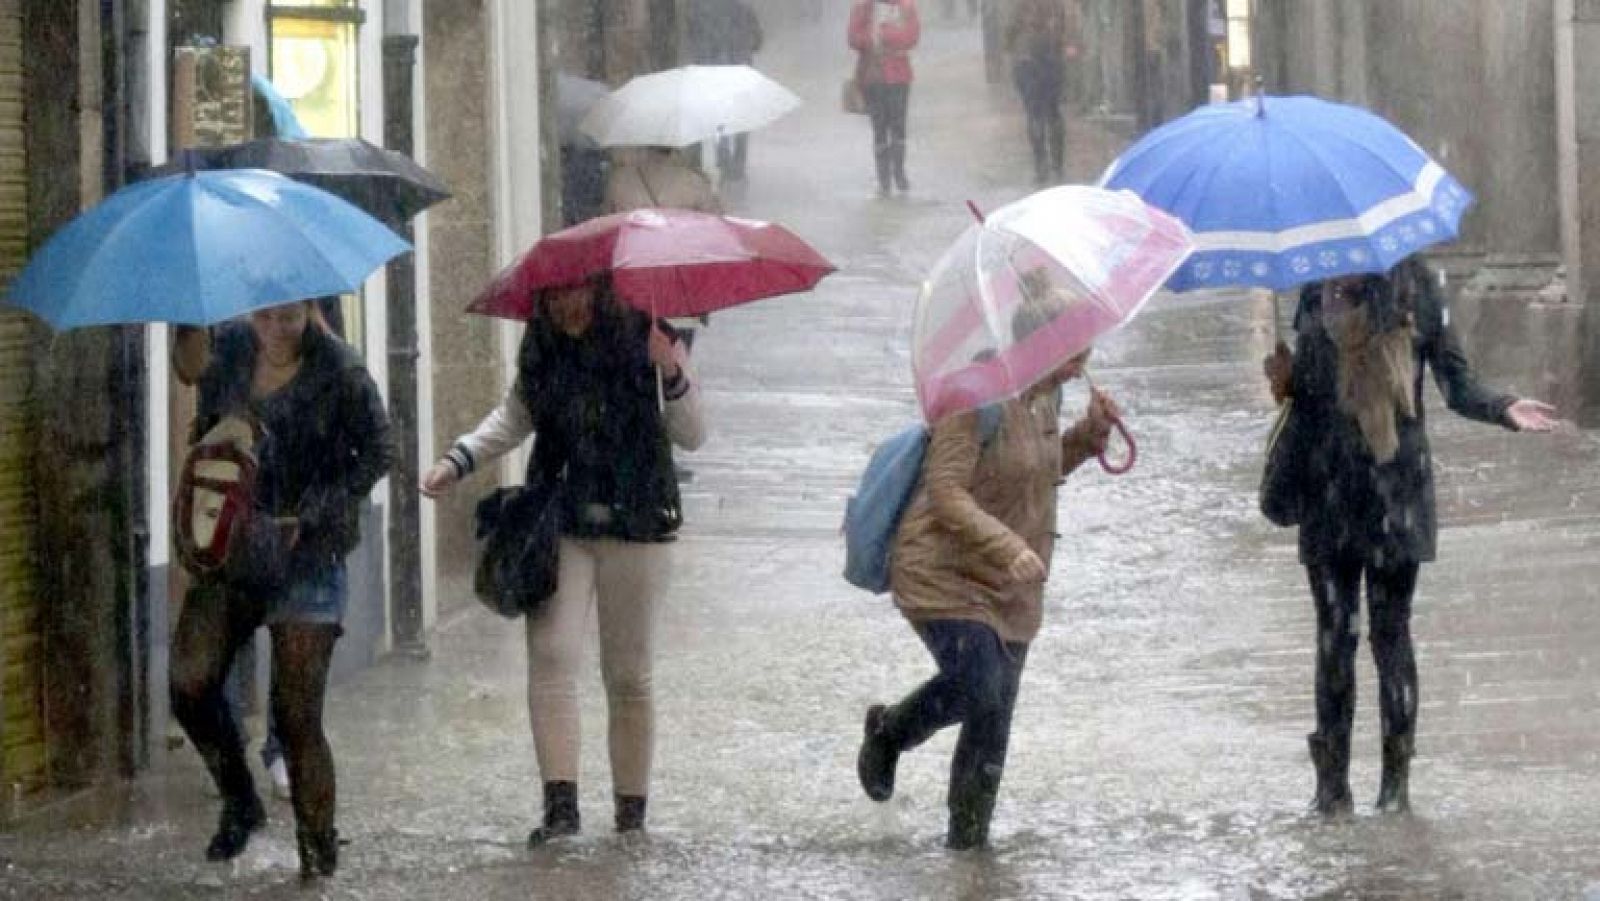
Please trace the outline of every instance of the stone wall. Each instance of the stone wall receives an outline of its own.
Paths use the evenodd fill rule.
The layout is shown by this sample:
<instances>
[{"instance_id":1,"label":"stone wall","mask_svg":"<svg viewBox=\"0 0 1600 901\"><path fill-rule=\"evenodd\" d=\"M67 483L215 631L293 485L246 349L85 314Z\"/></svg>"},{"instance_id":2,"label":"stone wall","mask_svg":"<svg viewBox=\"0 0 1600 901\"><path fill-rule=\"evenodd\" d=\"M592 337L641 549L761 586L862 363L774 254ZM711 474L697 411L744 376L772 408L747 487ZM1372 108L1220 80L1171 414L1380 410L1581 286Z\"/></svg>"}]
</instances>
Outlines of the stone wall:
<instances>
[{"instance_id":1,"label":"stone wall","mask_svg":"<svg viewBox=\"0 0 1600 901\"><path fill-rule=\"evenodd\" d=\"M463 312L469 302L495 272L493 203L488 110L489 23L483 4L474 0L432 0L424 5L425 87L430 120L426 123L430 167L451 187L454 197L430 211L431 359L423 362L432 367L435 447L425 462L436 460L457 436L471 429L501 398L504 389L495 321ZM471 528L472 506L496 474L494 467L437 504L437 558L441 617L471 601L471 576L474 557Z\"/></svg>"}]
</instances>

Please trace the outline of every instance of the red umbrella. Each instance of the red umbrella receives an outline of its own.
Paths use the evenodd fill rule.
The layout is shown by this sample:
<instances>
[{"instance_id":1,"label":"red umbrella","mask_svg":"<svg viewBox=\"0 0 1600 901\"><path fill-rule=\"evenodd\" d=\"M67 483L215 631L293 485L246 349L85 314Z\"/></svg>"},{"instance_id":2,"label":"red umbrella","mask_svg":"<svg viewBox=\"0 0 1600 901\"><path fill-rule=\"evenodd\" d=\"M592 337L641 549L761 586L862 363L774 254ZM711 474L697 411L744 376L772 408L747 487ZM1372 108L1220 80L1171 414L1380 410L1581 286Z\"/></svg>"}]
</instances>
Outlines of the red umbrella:
<instances>
[{"instance_id":1,"label":"red umbrella","mask_svg":"<svg viewBox=\"0 0 1600 901\"><path fill-rule=\"evenodd\" d=\"M781 226L758 221L675 209L644 209L594 219L540 239L523 257L502 272L468 308L470 312L524 321L533 315L535 293L543 289L580 284L600 275L610 274L617 295L633 306L656 317L693 317L768 297L808 290L836 268L801 239Z\"/></svg>"}]
</instances>

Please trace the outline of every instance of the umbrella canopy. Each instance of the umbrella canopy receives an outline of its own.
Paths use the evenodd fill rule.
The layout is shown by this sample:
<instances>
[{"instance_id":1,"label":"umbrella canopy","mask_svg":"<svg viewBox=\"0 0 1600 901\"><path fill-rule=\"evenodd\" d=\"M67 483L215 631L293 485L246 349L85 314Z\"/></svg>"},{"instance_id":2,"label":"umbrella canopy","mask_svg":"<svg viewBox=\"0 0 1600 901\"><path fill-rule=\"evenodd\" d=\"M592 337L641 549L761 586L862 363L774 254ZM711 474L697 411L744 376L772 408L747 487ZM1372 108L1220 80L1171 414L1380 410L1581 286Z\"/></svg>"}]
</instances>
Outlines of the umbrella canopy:
<instances>
[{"instance_id":1,"label":"umbrella canopy","mask_svg":"<svg viewBox=\"0 0 1600 901\"><path fill-rule=\"evenodd\" d=\"M278 137L286 139L304 139L310 136L298 119L291 104L268 78L258 73L252 73L251 81L254 92L262 99L273 124L274 134Z\"/></svg>"},{"instance_id":2,"label":"umbrella canopy","mask_svg":"<svg viewBox=\"0 0 1600 901\"><path fill-rule=\"evenodd\" d=\"M1347 274L1381 272L1426 246L1453 239L1472 195L1402 132L1369 111L1309 97L1259 97L1238 102L1203 107L1150 133L1115 161L1102 180L1103 186L1133 190L1148 202L1182 219L1194 233L1198 249L1168 286L1178 291L1245 285L1284 290L1305 283Z\"/></svg>"},{"instance_id":3,"label":"umbrella canopy","mask_svg":"<svg viewBox=\"0 0 1600 901\"><path fill-rule=\"evenodd\" d=\"M992 403L1021 393L1088 348L1102 335L1127 322L1187 258L1194 245L1183 223L1142 202L1135 194L1069 185L1044 191L1002 208L964 232L937 263L923 289L915 311L912 357L915 382L924 417L930 423L958 411Z\"/></svg>"},{"instance_id":4,"label":"umbrella canopy","mask_svg":"<svg viewBox=\"0 0 1600 901\"><path fill-rule=\"evenodd\" d=\"M157 175L175 174L190 168L207 170L260 169L274 171L335 194L388 224L399 225L452 195L443 181L405 155L356 138L290 140L279 138L263 138L240 144L183 151L179 158L156 170Z\"/></svg>"},{"instance_id":5,"label":"umbrella canopy","mask_svg":"<svg viewBox=\"0 0 1600 901\"><path fill-rule=\"evenodd\" d=\"M777 120L799 106L801 98L747 65L689 66L637 77L597 104L582 123L582 129L604 146L685 146L722 135L751 131Z\"/></svg>"},{"instance_id":6,"label":"umbrella canopy","mask_svg":"<svg viewBox=\"0 0 1600 901\"><path fill-rule=\"evenodd\" d=\"M126 187L63 227L36 253L11 288L5 302L34 312L58 330L90 325L162 322L202 325L213 324L259 308L355 290L378 267L410 246L377 220L335 196L271 172L256 169L192 173L142 182Z\"/></svg>"},{"instance_id":7,"label":"umbrella canopy","mask_svg":"<svg viewBox=\"0 0 1600 901\"><path fill-rule=\"evenodd\" d=\"M610 88L604 83L560 72L556 82L557 117L561 145L594 145L594 140L580 130L584 119L595 106L610 93Z\"/></svg>"},{"instance_id":8,"label":"umbrella canopy","mask_svg":"<svg viewBox=\"0 0 1600 901\"><path fill-rule=\"evenodd\" d=\"M634 307L658 317L692 317L763 298L809 290L835 268L808 244L780 225L684 210L644 209L594 219L542 239L505 271L468 307L471 312L525 321L534 314L535 293L544 289L578 284L609 273L617 294Z\"/></svg>"}]
</instances>

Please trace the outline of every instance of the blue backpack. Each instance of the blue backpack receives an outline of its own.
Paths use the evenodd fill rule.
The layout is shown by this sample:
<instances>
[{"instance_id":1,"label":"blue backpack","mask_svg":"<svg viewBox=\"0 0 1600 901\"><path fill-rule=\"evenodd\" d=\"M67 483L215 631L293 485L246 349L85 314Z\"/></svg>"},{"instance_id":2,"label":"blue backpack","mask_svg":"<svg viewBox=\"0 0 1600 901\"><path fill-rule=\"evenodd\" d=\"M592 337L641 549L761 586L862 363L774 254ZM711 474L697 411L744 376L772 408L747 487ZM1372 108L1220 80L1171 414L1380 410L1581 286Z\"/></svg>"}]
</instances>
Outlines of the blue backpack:
<instances>
[{"instance_id":1,"label":"blue backpack","mask_svg":"<svg viewBox=\"0 0 1600 901\"><path fill-rule=\"evenodd\" d=\"M875 450L858 484L856 491L847 501L843 531L846 545L845 579L853 585L874 593L888 592L890 585L890 553L902 518L919 484L930 435L926 426L916 425L905 429L888 439ZM1002 409L996 404L979 409L980 440L985 447L999 430Z\"/></svg>"}]
</instances>

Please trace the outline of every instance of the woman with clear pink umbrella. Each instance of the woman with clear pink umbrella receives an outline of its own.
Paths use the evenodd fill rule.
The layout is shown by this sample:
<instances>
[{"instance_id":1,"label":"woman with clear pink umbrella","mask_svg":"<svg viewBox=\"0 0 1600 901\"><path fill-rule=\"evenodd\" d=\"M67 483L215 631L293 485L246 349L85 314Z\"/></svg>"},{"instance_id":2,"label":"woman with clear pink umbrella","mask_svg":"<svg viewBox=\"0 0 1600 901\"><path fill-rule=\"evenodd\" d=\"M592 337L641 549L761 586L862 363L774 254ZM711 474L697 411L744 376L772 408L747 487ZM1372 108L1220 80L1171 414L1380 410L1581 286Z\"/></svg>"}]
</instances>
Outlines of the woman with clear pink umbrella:
<instances>
[{"instance_id":1,"label":"woman with clear pink umbrella","mask_svg":"<svg viewBox=\"0 0 1600 901\"><path fill-rule=\"evenodd\" d=\"M1128 193L1069 186L1043 192L1000 210L968 229L937 264L917 303L913 342L914 379L929 433L919 484L901 516L890 554L890 586L896 606L933 656L938 672L898 703L868 708L857 773L866 795L879 802L893 796L897 758L949 725L961 725L949 783L947 847L962 850L986 845L1006 757L1011 718L1026 657L1043 620L1043 593L1057 539L1057 485L1097 455L1108 472L1125 472L1132 460L1116 466L1104 456L1113 431L1122 430L1119 406L1105 393L1093 389L1087 412L1066 430L1061 429L1062 385L1086 375L1093 343L1131 318L1193 250L1187 228Z\"/></svg>"}]
</instances>

